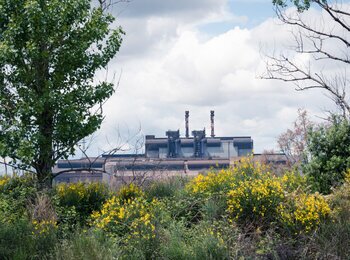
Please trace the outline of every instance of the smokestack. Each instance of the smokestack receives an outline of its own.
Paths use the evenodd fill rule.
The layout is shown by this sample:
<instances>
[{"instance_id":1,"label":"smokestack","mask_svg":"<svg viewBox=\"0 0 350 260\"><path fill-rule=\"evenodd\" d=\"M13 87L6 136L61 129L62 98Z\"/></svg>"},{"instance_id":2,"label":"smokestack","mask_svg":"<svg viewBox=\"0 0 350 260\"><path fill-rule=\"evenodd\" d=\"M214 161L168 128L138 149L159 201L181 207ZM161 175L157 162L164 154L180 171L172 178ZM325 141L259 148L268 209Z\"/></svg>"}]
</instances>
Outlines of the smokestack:
<instances>
[{"instance_id":1,"label":"smokestack","mask_svg":"<svg viewBox=\"0 0 350 260\"><path fill-rule=\"evenodd\" d=\"M210 115L211 127L211 136L212 138L215 137L214 130L214 111L212 111L214 110L210 111Z\"/></svg>"},{"instance_id":2,"label":"smokestack","mask_svg":"<svg viewBox=\"0 0 350 260\"><path fill-rule=\"evenodd\" d=\"M185 111L185 126L186 138L189 138L189 111Z\"/></svg>"}]
</instances>

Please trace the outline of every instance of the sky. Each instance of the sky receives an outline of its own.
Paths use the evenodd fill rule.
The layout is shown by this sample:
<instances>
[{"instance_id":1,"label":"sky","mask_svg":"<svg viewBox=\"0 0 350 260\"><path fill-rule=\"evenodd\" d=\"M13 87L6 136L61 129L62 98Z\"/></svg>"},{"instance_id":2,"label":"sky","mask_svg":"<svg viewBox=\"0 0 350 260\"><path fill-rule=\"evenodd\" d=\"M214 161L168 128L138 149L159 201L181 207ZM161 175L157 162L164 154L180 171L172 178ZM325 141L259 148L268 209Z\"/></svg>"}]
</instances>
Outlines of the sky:
<instances>
[{"instance_id":1,"label":"sky","mask_svg":"<svg viewBox=\"0 0 350 260\"><path fill-rule=\"evenodd\" d=\"M317 121L325 115L325 110L331 109L331 103L324 93L317 91L297 92L292 85L277 81L259 79L265 73L264 54L293 44L290 31L277 20L270 0L133 0L126 4L121 3L113 7L113 13L117 18L114 26L121 26L126 33L120 51L108 67L108 72L102 72L97 75L97 80L110 79L118 85L115 93L104 106L105 119L99 131L86 141L90 142L89 156L93 156L119 145L123 151L134 152L131 143L143 135L153 134L159 137L164 137L167 130L180 130L180 134L184 136L184 110L190 110L190 130L210 129L210 110L215 110L215 135L220 136L251 136L254 141L254 152L258 153L272 149L279 151L275 141L281 133L287 130L295 119L299 108L307 109L312 120ZM310 10L307 15L316 18L319 14L317 10Z\"/></svg>"}]
</instances>

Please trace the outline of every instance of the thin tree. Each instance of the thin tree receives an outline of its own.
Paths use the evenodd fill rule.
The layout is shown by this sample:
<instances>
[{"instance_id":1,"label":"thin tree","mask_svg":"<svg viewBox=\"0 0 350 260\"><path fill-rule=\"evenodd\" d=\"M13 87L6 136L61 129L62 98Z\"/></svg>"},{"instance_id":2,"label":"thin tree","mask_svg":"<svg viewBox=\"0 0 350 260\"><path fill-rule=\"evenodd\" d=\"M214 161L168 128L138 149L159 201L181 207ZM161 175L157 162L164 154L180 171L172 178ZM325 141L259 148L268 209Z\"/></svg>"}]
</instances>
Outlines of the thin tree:
<instances>
[{"instance_id":1,"label":"thin tree","mask_svg":"<svg viewBox=\"0 0 350 260\"><path fill-rule=\"evenodd\" d=\"M307 160L306 153L308 138L308 133L313 126L315 125L309 118L307 111L303 109L298 109L298 114L297 118L293 123L292 128L288 129L278 137L277 142L280 149L286 156L288 161L289 165L294 166L299 166Z\"/></svg>"},{"instance_id":2,"label":"thin tree","mask_svg":"<svg viewBox=\"0 0 350 260\"><path fill-rule=\"evenodd\" d=\"M33 168L42 187L50 187L52 182L52 167L59 158L66 158L74 152L74 148L78 141L92 133L99 128L103 119L102 110L102 105L114 92L113 84L106 82L95 82L94 78L97 71L104 69L120 48L122 31L119 27L112 30L111 26L114 21L114 17L103 10L103 6L91 7L91 0L0 0L0 156L12 158L11 164L23 168Z\"/></svg>"}]
</instances>

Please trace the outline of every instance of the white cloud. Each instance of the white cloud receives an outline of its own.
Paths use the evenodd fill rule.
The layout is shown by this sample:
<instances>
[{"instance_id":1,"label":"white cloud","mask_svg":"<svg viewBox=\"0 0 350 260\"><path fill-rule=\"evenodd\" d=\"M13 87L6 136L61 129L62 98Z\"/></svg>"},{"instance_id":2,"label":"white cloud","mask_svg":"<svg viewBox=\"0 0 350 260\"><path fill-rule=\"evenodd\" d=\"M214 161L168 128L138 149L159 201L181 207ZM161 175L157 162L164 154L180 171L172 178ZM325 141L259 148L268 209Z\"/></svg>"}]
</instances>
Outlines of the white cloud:
<instances>
[{"instance_id":1,"label":"white cloud","mask_svg":"<svg viewBox=\"0 0 350 260\"><path fill-rule=\"evenodd\" d=\"M211 37L197 30L197 25L212 17L214 13L225 13L225 1L206 1L208 9L203 9L201 15L192 17L188 12L168 12L165 18L162 4L152 15L146 10L144 16L121 19L128 36L120 55L109 68L118 72L123 69L122 77L118 91L107 103L105 107L106 119L101 130L98 146L104 147L103 135L108 135L110 139L117 135L113 129L118 124L123 133L127 127L134 133L140 124L144 134L155 134L162 137L168 129L180 129L184 135L184 110L190 110L190 129L209 128L209 110L216 110L216 135L225 136L251 135L255 142L255 151L260 152L264 149L274 148L276 137L288 128L295 118L299 107L307 108L314 115L322 113L322 109L329 107L330 102L323 94L314 91L304 92L296 92L293 87L277 81L270 81L257 79L264 69L264 65L259 48L264 45L269 51L278 46L291 43L288 30L271 18L251 30L235 27L222 34ZM181 1L179 9L194 7L200 2ZM172 18L179 18L182 14L183 19L178 21ZM307 61L309 57L303 57L302 61Z\"/></svg>"}]
</instances>

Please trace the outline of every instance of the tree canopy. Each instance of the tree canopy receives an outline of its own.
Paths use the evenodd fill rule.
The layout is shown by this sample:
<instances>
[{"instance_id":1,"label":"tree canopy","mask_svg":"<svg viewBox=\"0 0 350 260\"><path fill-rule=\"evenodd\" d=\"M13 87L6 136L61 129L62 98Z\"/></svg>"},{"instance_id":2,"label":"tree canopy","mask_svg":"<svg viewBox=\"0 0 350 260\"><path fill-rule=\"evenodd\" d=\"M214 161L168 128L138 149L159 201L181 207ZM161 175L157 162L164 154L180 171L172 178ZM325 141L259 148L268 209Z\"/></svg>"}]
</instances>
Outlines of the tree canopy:
<instances>
[{"instance_id":1,"label":"tree canopy","mask_svg":"<svg viewBox=\"0 0 350 260\"><path fill-rule=\"evenodd\" d=\"M40 182L51 184L52 176L51 170L54 164L59 158L66 157L73 153L75 144L84 137L92 133L98 129L103 119L102 110L102 105L114 92L113 84L106 82L95 83L94 78L97 71L105 68L118 51L121 45L123 32L120 27L114 29L110 28L115 19L112 15L107 13L100 7L91 7L91 0L0 0L0 157L10 157L15 165L29 166L35 169Z\"/></svg>"},{"instance_id":2,"label":"tree canopy","mask_svg":"<svg viewBox=\"0 0 350 260\"><path fill-rule=\"evenodd\" d=\"M323 125L319 126L309 132L307 141L308 143L308 151L311 155L310 162L304 166L304 172L310 176L317 190L325 194L331 193L331 188L339 185L343 183L345 174L350 167L350 125L348 121L337 117L333 117L331 126Z\"/></svg>"}]
</instances>

